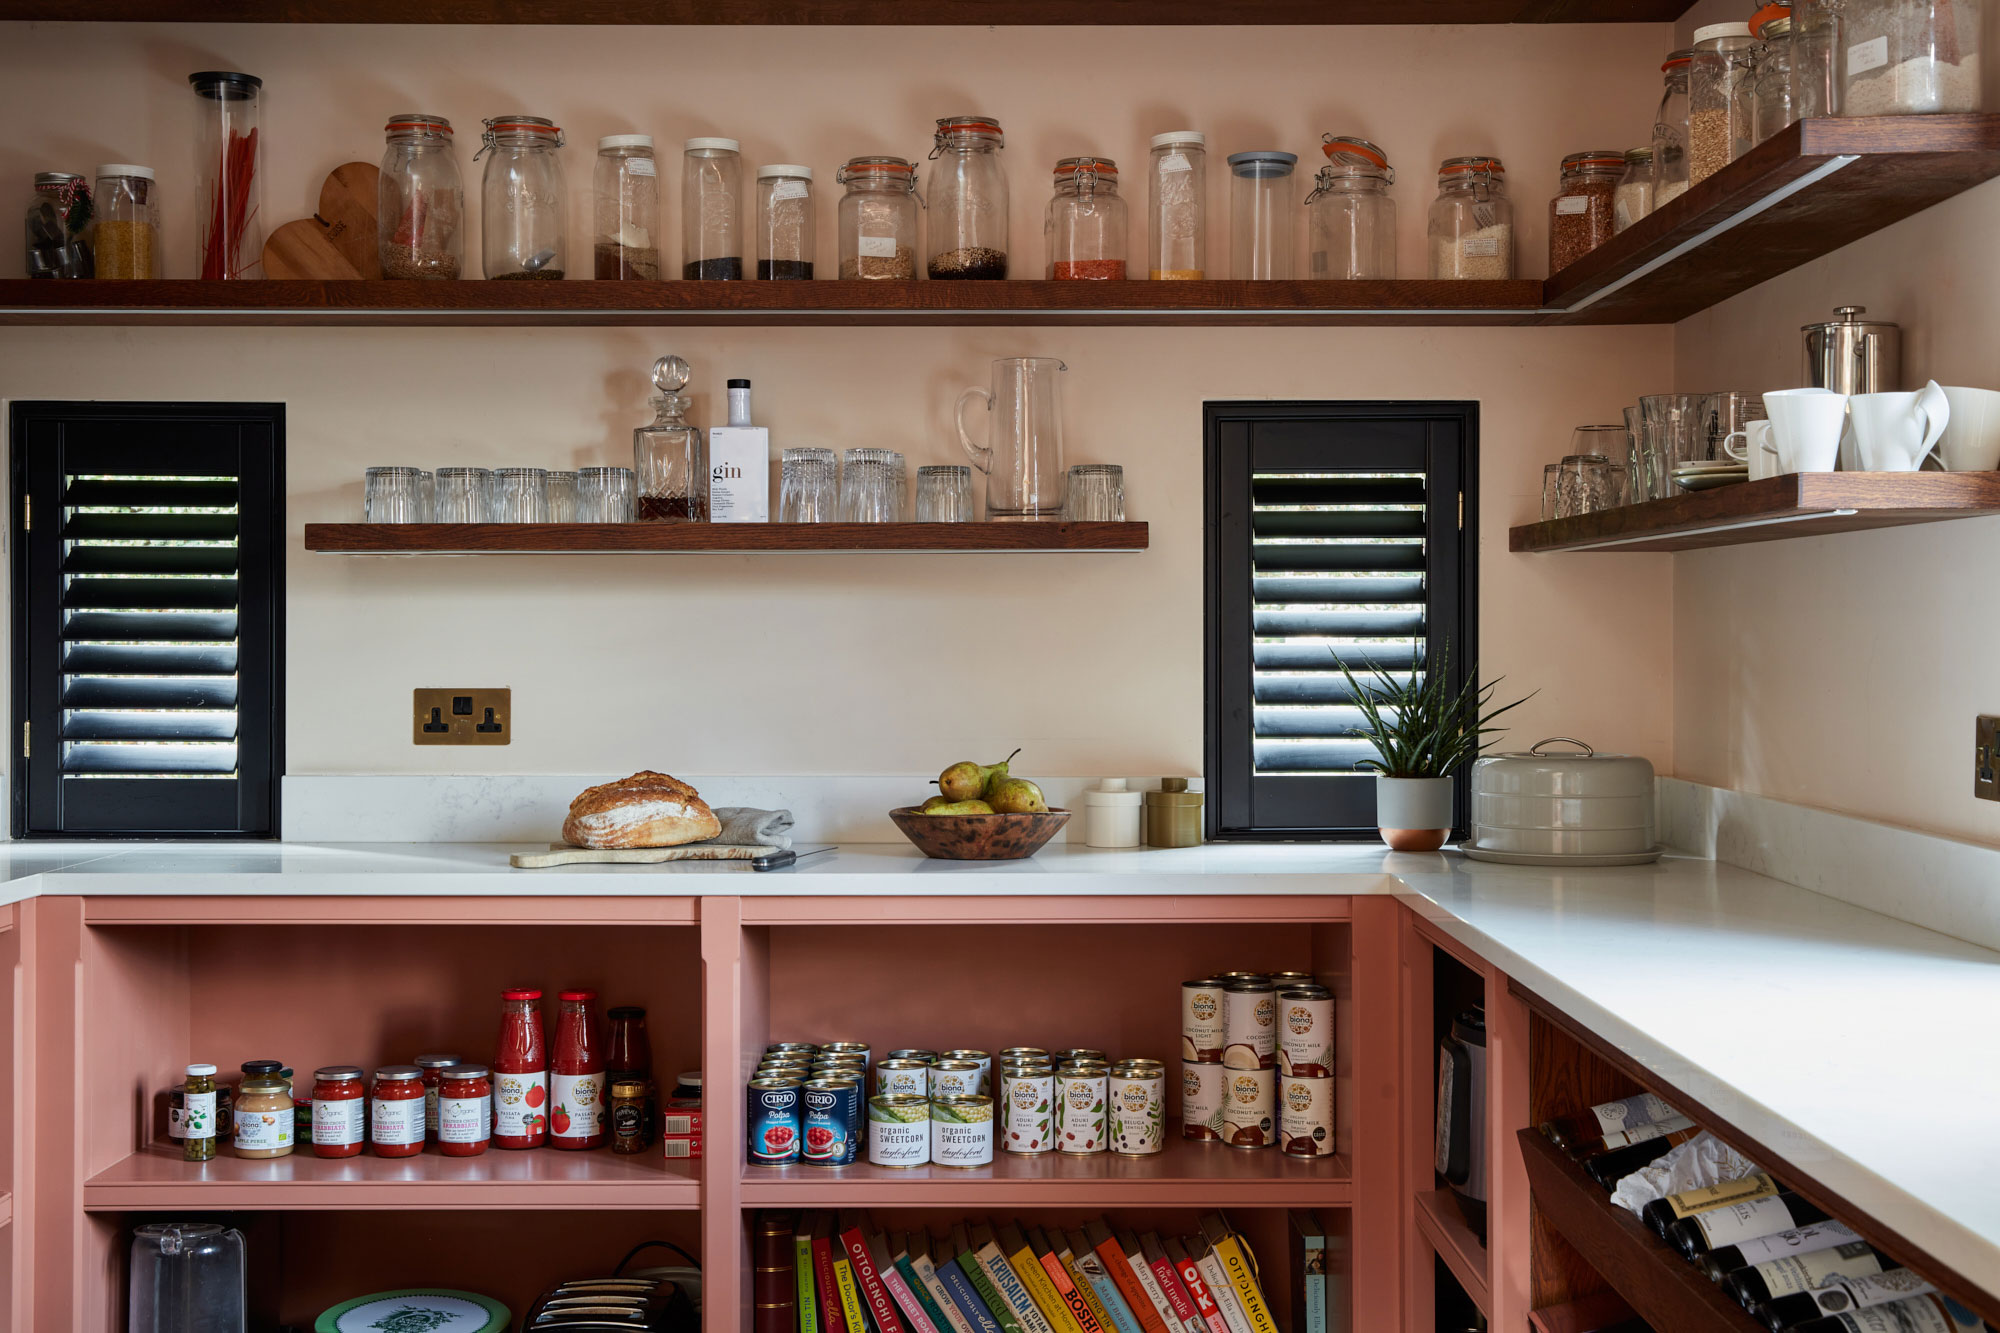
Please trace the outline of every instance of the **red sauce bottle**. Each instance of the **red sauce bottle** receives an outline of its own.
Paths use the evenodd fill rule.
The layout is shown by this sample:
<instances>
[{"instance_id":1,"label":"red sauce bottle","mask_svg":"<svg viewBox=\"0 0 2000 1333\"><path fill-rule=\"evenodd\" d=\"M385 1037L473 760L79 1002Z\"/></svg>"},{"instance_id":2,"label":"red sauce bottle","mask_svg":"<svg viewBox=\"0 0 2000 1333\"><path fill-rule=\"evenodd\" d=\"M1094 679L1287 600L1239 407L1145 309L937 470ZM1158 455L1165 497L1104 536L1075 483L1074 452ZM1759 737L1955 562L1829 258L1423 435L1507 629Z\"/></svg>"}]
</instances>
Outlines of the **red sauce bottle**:
<instances>
[{"instance_id":1,"label":"red sauce bottle","mask_svg":"<svg viewBox=\"0 0 2000 1333\"><path fill-rule=\"evenodd\" d=\"M597 995L593 990L574 989L561 991L550 1099L550 1145L557 1148L576 1150L603 1148L608 1142L606 1065L594 1011Z\"/></svg>"},{"instance_id":2,"label":"red sauce bottle","mask_svg":"<svg viewBox=\"0 0 2000 1333\"><path fill-rule=\"evenodd\" d=\"M425 1096L421 1070L413 1065L386 1066L377 1070L370 1105L370 1137L374 1155L390 1158L415 1156L422 1152L425 1140L424 1116Z\"/></svg>"},{"instance_id":3,"label":"red sauce bottle","mask_svg":"<svg viewBox=\"0 0 2000 1333\"><path fill-rule=\"evenodd\" d=\"M526 1149L543 1146L547 1139L548 1115L548 1067L540 1013L541 989L516 988L503 991L503 1015L492 1065L493 1105L492 1145L504 1149Z\"/></svg>"},{"instance_id":4,"label":"red sauce bottle","mask_svg":"<svg viewBox=\"0 0 2000 1333\"><path fill-rule=\"evenodd\" d=\"M365 1139L365 1086L363 1069L352 1066L332 1066L317 1069L311 1097L312 1110L310 1137L314 1156L324 1158L342 1158L360 1155Z\"/></svg>"},{"instance_id":5,"label":"red sauce bottle","mask_svg":"<svg viewBox=\"0 0 2000 1333\"><path fill-rule=\"evenodd\" d=\"M442 1155L463 1157L484 1154L491 1138L491 1084L486 1066L458 1065L443 1071L439 1090L438 1149Z\"/></svg>"},{"instance_id":6,"label":"red sauce bottle","mask_svg":"<svg viewBox=\"0 0 2000 1333\"><path fill-rule=\"evenodd\" d=\"M608 1088L622 1081L636 1081L646 1086L645 1103L641 1113L642 1121L641 1142L648 1145L654 1140L658 1121L658 1096L652 1073L652 1056L644 1007L635 1006L615 1006L608 1011L609 1031L606 1084Z\"/></svg>"}]
</instances>

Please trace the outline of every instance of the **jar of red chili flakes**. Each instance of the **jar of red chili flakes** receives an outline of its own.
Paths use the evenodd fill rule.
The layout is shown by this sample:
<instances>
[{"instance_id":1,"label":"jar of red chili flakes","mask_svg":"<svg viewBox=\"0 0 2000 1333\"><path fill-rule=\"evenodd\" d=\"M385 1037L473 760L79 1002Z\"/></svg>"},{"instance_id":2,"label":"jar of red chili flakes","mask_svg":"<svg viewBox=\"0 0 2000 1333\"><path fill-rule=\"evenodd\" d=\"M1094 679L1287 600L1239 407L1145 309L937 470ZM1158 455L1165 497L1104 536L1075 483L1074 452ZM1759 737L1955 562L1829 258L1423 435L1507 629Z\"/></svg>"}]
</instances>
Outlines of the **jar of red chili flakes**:
<instances>
[{"instance_id":1,"label":"jar of red chili flakes","mask_svg":"<svg viewBox=\"0 0 2000 1333\"><path fill-rule=\"evenodd\" d=\"M488 1067L462 1064L443 1071L438 1100L438 1145L441 1155L465 1157L484 1154L491 1141L491 1085Z\"/></svg>"},{"instance_id":2,"label":"jar of red chili flakes","mask_svg":"<svg viewBox=\"0 0 2000 1333\"><path fill-rule=\"evenodd\" d=\"M1093 156L1061 159L1054 172L1055 193L1045 216L1045 232L1048 248L1048 277L1052 279L1117 280L1126 277L1127 207L1118 192L1118 168L1112 160Z\"/></svg>"},{"instance_id":3,"label":"jar of red chili flakes","mask_svg":"<svg viewBox=\"0 0 2000 1333\"><path fill-rule=\"evenodd\" d=\"M317 1069L311 1095L311 1139L314 1156L325 1158L344 1158L362 1153L365 1136L365 1091L364 1072L360 1067L336 1066Z\"/></svg>"},{"instance_id":4,"label":"jar of red chili flakes","mask_svg":"<svg viewBox=\"0 0 2000 1333\"><path fill-rule=\"evenodd\" d=\"M381 1067L377 1071L370 1105L371 1143L376 1156L393 1158L413 1156L422 1152L425 1139L425 1092L422 1070L413 1065Z\"/></svg>"}]
</instances>

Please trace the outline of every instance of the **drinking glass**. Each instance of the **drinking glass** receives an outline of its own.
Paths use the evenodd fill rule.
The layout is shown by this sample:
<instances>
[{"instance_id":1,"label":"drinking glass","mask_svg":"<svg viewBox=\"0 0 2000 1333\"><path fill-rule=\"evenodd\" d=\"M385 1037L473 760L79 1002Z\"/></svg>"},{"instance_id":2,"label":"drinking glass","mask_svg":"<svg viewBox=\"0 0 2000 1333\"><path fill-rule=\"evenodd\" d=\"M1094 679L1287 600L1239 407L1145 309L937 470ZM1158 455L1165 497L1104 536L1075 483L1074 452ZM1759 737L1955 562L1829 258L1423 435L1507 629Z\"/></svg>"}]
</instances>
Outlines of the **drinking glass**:
<instances>
[{"instance_id":1,"label":"drinking glass","mask_svg":"<svg viewBox=\"0 0 2000 1333\"><path fill-rule=\"evenodd\" d=\"M1644 433L1640 409L1635 405L1622 410L1626 435L1625 454L1628 477L1628 503L1636 503L1650 497L1646 489L1643 447Z\"/></svg>"},{"instance_id":2,"label":"drinking glass","mask_svg":"<svg viewBox=\"0 0 2000 1333\"><path fill-rule=\"evenodd\" d=\"M971 468L963 465L933 465L920 467L918 473L915 517L917 522L970 522L973 518Z\"/></svg>"},{"instance_id":3,"label":"drinking glass","mask_svg":"<svg viewBox=\"0 0 2000 1333\"><path fill-rule=\"evenodd\" d=\"M572 471L549 471L547 477L548 521L558 523L576 522L578 473Z\"/></svg>"},{"instance_id":4,"label":"drinking glass","mask_svg":"<svg viewBox=\"0 0 2000 1333\"><path fill-rule=\"evenodd\" d=\"M549 521L548 473L542 468L498 468L493 475L493 496L491 521L498 523L544 523Z\"/></svg>"},{"instance_id":5,"label":"drinking glass","mask_svg":"<svg viewBox=\"0 0 2000 1333\"><path fill-rule=\"evenodd\" d=\"M839 514L839 493L836 456L831 449L811 447L785 448L781 454L781 477L778 522L805 523L836 521Z\"/></svg>"},{"instance_id":6,"label":"drinking glass","mask_svg":"<svg viewBox=\"0 0 2000 1333\"><path fill-rule=\"evenodd\" d=\"M1559 462L1545 465L1543 479L1541 509L1542 519L1546 521L1565 516L1560 509L1560 496L1563 465Z\"/></svg>"},{"instance_id":7,"label":"drinking glass","mask_svg":"<svg viewBox=\"0 0 2000 1333\"><path fill-rule=\"evenodd\" d=\"M1723 467L1737 463L1722 447L1724 441L1732 434L1741 432L1749 421L1767 419L1761 395L1742 391L1722 391L1716 393L1700 395L1697 407L1697 434L1694 457L1688 461L1713 463Z\"/></svg>"},{"instance_id":8,"label":"drinking glass","mask_svg":"<svg viewBox=\"0 0 2000 1333\"><path fill-rule=\"evenodd\" d=\"M636 476L632 469L620 467L587 467L578 470L576 480L576 523L627 523L635 521Z\"/></svg>"},{"instance_id":9,"label":"drinking glass","mask_svg":"<svg viewBox=\"0 0 2000 1333\"><path fill-rule=\"evenodd\" d=\"M482 523L490 521L491 507L492 473L486 468L453 467L437 469L435 479L434 520L439 523Z\"/></svg>"},{"instance_id":10,"label":"drinking glass","mask_svg":"<svg viewBox=\"0 0 2000 1333\"><path fill-rule=\"evenodd\" d=\"M844 451L841 481L841 520L848 522L894 522L898 518L896 486L890 463L893 451L869 448L856 448Z\"/></svg>"},{"instance_id":11,"label":"drinking glass","mask_svg":"<svg viewBox=\"0 0 2000 1333\"><path fill-rule=\"evenodd\" d=\"M375 467L366 469L364 521L368 523L422 523L430 521L425 491L425 475L421 469L410 467Z\"/></svg>"},{"instance_id":12,"label":"drinking glass","mask_svg":"<svg viewBox=\"0 0 2000 1333\"><path fill-rule=\"evenodd\" d=\"M1674 469L1688 463L1705 461L1709 444L1699 419L1705 395L1687 393L1643 396L1640 400L1641 417L1649 426L1647 474L1648 499L1667 498L1677 492L1670 477Z\"/></svg>"},{"instance_id":13,"label":"drinking glass","mask_svg":"<svg viewBox=\"0 0 2000 1333\"><path fill-rule=\"evenodd\" d=\"M1561 518L1580 516L1617 506L1625 502L1624 470L1603 457L1595 454L1567 455L1557 466L1554 517Z\"/></svg>"},{"instance_id":14,"label":"drinking glass","mask_svg":"<svg viewBox=\"0 0 2000 1333\"><path fill-rule=\"evenodd\" d=\"M1107 464L1078 464L1069 468L1062 517L1070 521L1124 521L1125 515L1122 466Z\"/></svg>"},{"instance_id":15,"label":"drinking glass","mask_svg":"<svg viewBox=\"0 0 2000 1333\"><path fill-rule=\"evenodd\" d=\"M909 489L907 463L904 455L899 452L888 451L888 461L894 493L894 505L892 521L900 522L908 510Z\"/></svg>"}]
</instances>

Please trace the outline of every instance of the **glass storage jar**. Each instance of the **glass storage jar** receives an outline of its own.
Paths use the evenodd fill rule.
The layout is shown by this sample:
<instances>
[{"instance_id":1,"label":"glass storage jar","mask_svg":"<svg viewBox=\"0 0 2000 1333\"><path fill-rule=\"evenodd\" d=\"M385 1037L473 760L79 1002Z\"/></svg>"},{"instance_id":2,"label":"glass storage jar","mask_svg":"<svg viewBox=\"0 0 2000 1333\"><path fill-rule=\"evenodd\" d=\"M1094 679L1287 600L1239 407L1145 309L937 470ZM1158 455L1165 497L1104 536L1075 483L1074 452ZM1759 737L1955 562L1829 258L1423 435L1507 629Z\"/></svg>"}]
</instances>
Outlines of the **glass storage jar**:
<instances>
[{"instance_id":1,"label":"glass storage jar","mask_svg":"<svg viewBox=\"0 0 2000 1333\"><path fill-rule=\"evenodd\" d=\"M655 362L651 378L661 394L653 400L656 421L634 430L634 467L638 486L637 518L641 521L706 522L709 516L709 473L703 433L684 419L689 400L680 393L692 375L689 363L677 356L666 356Z\"/></svg>"},{"instance_id":2,"label":"glass storage jar","mask_svg":"<svg viewBox=\"0 0 2000 1333\"><path fill-rule=\"evenodd\" d=\"M1753 144L1754 90L1754 55L1757 44L1745 22L1725 22L1697 28L1692 52L1689 86L1689 184L1698 184L1744 153Z\"/></svg>"},{"instance_id":3,"label":"glass storage jar","mask_svg":"<svg viewBox=\"0 0 2000 1333\"><path fill-rule=\"evenodd\" d=\"M647 134L624 134L599 138L593 172L594 219L593 226L594 277L598 280L660 280L665 276L660 249L659 183L653 138Z\"/></svg>"},{"instance_id":4,"label":"glass storage jar","mask_svg":"<svg viewBox=\"0 0 2000 1333\"><path fill-rule=\"evenodd\" d=\"M928 213L927 270L931 279L1006 279L1008 267L1008 187L1000 156L1005 141L997 119L975 115L958 115L937 120L925 206Z\"/></svg>"},{"instance_id":5,"label":"glass storage jar","mask_svg":"<svg viewBox=\"0 0 2000 1333\"><path fill-rule=\"evenodd\" d=\"M511 114L486 120L481 149L475 158L486 157L482 181L482 268L487 279L562 280L566 275L568 210L566 181L560 154L564 141L561 130L546 118Z\"/></svg>"},{"instance_id":6,"label":"glass storage jar","mask_svg":"<svg viewBox=\"0 0 2000 1333\"><path fill-rule=\"evenodd\" d=\"M756 169L757 278L764 280L812 280L815 237L811 167L792 164L775 164Z\"/></svg>"},{"instance_id":7,"label":"glass storage jar","mask_svg":"<svg viewBox=\"0 0 2000 1333\"><path fill-rule=\"evenodd\" d=\"M685 142L682 180L683 278L689 280L736 280L744 278L741 202L742 194L740 144L732 138L698 137Z\"/></svg>"},{"instance_id":8,"label":"glass storage jar","mask_svg":"<svg viewBox=\"0 0 2000 1333\"><path fill-rule=\"evenodd\" d=\"M1689 133L1689 87L1692 50L1677 50L1662 64L1663 94L1656 116L1652 141L1654 182L1653 206L1656 210L1686 191L1689 184L1689 162L1687 152Z\"/></svg>"},{"instance_id":9,"label":"glass storage jar","mask_svg":"<svg viewBox=\"0 0 2000 1333\"><path fill-rule=\"evenodd\" d=\"M233 1151L238 1158L265 1159L291 1155L294 1148L294 1106L289 1078L283 1075L276 1061L254 1061L246 1065L246 1076L240 1085L233 1109Z\"/></svg>"},{"instance_id":10,"label":"glass storage jar","mask_svg":"<svg viewBox=\"0 0 2000 1333\"><path fill-rule=\"evenodd\" d=\"M24 273L29 278L88 278L95 275L88 228L94 209L90 182L80 174L64 172L40 172L34 176L34 196L25 214L26 255Z\"/></svg>"},{"instance_id":11,"label":"glass storage jar","mask_svg":"<svg viewBox=\"0 0 2000 1333\"><path fill-rule=\"evenodd\" d=\"M1550 204L1549 273L1556 274L1610 239L1615 233L1614 197L1625 167L1624 154L1611 149L1572 153L1562 159L1558 191Z\"/></svg>"},{"instance_id":12,"label":"glass storage jar","mask_svg":"<svg viewBox=\"0 0 2000 1333\"><path fill-rule=\"evenodd\" d=\"M104 164L97 167L94 203L96 226L90 238L96 277L106 279L156 279L160 277L159 196L153 168L130 164Z\"/></svg>"},{"instance_id":13,"label":"glass storage jar","mask_svg":"<svg viewBox=\"0 0 2000 1333\"><path fill-rule=\"evenodd\" d=\"M1294 177L1297 155L1272 149L1233 153L1227 159L1231 172L1231 218L1232 278L1258 280L1290 280L1294 271L1293 247L1295 207Z\"/></svg>"},{"instance_id":14,"label":"glass storage jar","mask_svg":"<svg viewBox=\"0 0 2000 1333\"><path fill-rule=\"evenodd\" d=\"M1441 163L1438 176L1439 194L1430 207L1427 229L1430 257L1429 274L1431 278L1489 280L1514 277L1513 210L1505 189L1505 168L1498 158L1487 156L1448 158Z\"/></svg>"},{"instance_id":15,"label":"glass storage jar","mask_svg":"<svg viewBox=\"0 0 2000 1333\"><path fill-rule=\"evenodd\" d=\"M1979 64L1983 0L1848 0L1840 9L1841 28L1837 50L1842 86L1839 114L1847 116L1973 112L1983 109Z\"/></svg>"},{"instance_id":16,"label":"glass storage jar","mask_svg":"<svg viewBox=\"0 0 2000 1333\"><path fill-rule=\"evenodd\" d=\"M1840 114L1840 87L1836 76L1844 0L1793 0L1789 98L1795 120Z\"/></svg>"},{"instance_id":17,"label":"glass storage jar","mask_svg":"<svg viewBox=\"0 0 2000 1333\"><path fill-rule=\"evenodd\" d=\"M1343 136L1325 136L1322 151L1329 161L1319 171L1314 188L1306 198L1309 227L1309 276L1314 279L1393 279L1396 274L1396 209L1387 192L1395 177L1382 149L1366 139Z\"/></svg>"},{"instance_id":18,"label":"glass storage jar","mask_svg":"<svg viewBox=\"0 0 2000 1333\"><path fill-rule=\"evenodd\" d=\"M1793 21L1788 11L1765 20L1756 31L1762 44L1754 77L1752 133L1753 143L1761 143L1797 119L1792 108Z\"/></svg>"},{"instance_id":19,"label":"glass storage jar","mask_svg":"<svg viewBox=\"0 0 2000 1333\"><path fill-rule=\"evenodd\" d=\"M453 130L447 118L421 113L403 113L391 117L385 126L386 149L380 168L377 205L379 261L383 277L390 279L457 279L462 275L464 198L462 177L456 160Z\"/></svg>"},{"instance_id":20,"label":"glass storage jar","mask_svg":"<svg viewBox=\"0 0 2000 1333\"><path fill-rule=\"evenodd\" d=\"M1626 230L1653 210L1655 183L1653 160L1654 154L1650 147L1638 147L1625 151L1624 168L1614 193L1613 212L1614 233Z\"/></svg>"},{"instance_id":21,"label":"glass storage jar","mask_svg":"<svg viewBox=\"0 0 2000 1333\"><path fill-rule=\"evenodd\" d=\"M262 193L261 78L239 72L207 71L189 75L189 82L199 99L196 132L196 230L197 277L206 280L230 280L260 277L264 232Z\"/></svg>"},{"instance_id":22,"label":"glass storage jar","mask_svg":"<svg viewBox=\"0 0 2000 1333\"><path fill-rule=\"evenodd\" d=\"M867 156L850 159L835 177L846 188L838 206L838 274L841 279L908 280L917 278L918 202L915 191L915 168L906 160L890 156Z\"/></svg>"},{"instance_id":23,"label":"glass storage jar","mask_svg":"<svg viewBox=\"0 0 2000 1333\"><path fill-rule=\"evenodd\" d=\"M1113 159L1093 157L1073 157L1059 160L1054 171L1054 194L1046 211L1044 231L1048 251L1047 278L1059 280L1110 280L1126 278L1127 207L1118 190L1118 169Z\"/></svg>"},{"instance_id":24,"label":"glass storage jar","mask_svg":"<svg viewBox=\"0 0 2000 1333\"><path fill-rule=\"evenodd\" d=\"M1149 277L1154 280L1198 280L1206 277L1206 166L1205 135L1187 130L1158 134L1151 139L1149 170Z\"/></svg>"}]
</instances>

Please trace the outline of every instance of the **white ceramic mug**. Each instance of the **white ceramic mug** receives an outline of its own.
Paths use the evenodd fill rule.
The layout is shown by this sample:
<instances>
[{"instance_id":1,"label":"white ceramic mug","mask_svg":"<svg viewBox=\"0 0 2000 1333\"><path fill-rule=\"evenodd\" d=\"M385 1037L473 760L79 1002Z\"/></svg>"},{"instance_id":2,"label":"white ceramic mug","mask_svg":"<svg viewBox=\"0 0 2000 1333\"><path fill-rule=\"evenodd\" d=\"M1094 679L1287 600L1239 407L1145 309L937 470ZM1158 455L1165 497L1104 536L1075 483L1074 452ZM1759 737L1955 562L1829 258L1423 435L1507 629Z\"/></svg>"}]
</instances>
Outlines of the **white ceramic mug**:
<instances>
[{"instance_id":1,"label":"white ceramic mug","mask_svg":"<svg viewBox=\"0 0 2000 1333\"><path fill-rule=\"evenodd\" d=\"M1950 405L1941 387L1931 380L1922 390L1910 392L1885 392L1854 395L1849 401L1861 470L1871 472L1917 472L1937 445L1949 421Z\"/></svg>"},{"instance_id":2,"label":"white ceramic mug","mask_svg":"<svg viewBox=\"0 0 2000 1333\"><path fill-rule=\"evenodd\" d=\"M1801 388L1768 392L1762 396L1772 428L1779 473L1832 472L1838 458L1842 433L1846 423L1848 396L1822 388Z\"/></svg>"},{"instance_id":3,"label":"white ceramic mug","mask_svg":"<svg viewBox=\"0 0 2000 1333\"><path fill-rule=\"evenodd\" d=\"M1769 420L1758 420L1745 423L1744 428L1725 437L1721 445L1723 452L1733 459L1747 463L1749 469L1748 478L1753 481L1767 478L1778 474L1778 450L1773 438L1775 424ZM1744 441L1740 451L1731 443L1738 440Z\"/></svg>"},{"instance_id":4,"label":"white ceramic mug","mask_svg":"<svg viewBox=\"0 0 2000 1333\"><path fill-rule=\"evenodd\" d=\"M1993 470L2000 465L2000 392L1986 389L1945 386L1942 391L1949 404L1949 420L1938 446L1938 456L1946 470L1956 472Z\"/></svg>"}]
</instances>

